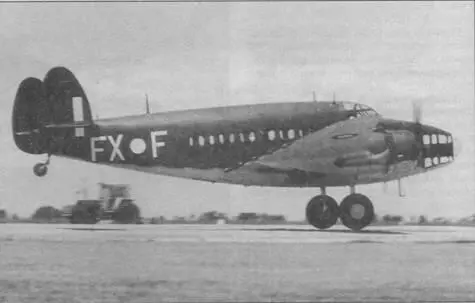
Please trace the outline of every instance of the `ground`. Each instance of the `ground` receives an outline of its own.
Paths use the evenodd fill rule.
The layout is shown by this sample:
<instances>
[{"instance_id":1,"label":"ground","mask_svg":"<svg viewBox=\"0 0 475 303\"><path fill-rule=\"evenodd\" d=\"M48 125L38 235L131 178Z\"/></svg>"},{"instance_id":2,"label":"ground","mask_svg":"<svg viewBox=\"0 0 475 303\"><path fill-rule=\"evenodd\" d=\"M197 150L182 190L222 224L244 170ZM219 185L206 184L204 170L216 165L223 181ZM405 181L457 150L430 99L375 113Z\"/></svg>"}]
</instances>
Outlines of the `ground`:
<instances>
[{"instance_id":1,"label":"ground","mask_svg":"<svg viewBox=\"0 0 475 303\"><path fill-rule=\"evenodd\" d=\"M123 302L198 301L205 302L246 301L343 301L362 302L379 301L450 300L475 300L475 275L473 269L475 262L475 227L411 227L407 226L371 227L360 233L350 232L338 226L326 231L318 231L306 226L147 225L133 226L107 225L70 225L2 224L0 238L1 247L0 270L0 302Z\"/></svg>"}]
</instances>

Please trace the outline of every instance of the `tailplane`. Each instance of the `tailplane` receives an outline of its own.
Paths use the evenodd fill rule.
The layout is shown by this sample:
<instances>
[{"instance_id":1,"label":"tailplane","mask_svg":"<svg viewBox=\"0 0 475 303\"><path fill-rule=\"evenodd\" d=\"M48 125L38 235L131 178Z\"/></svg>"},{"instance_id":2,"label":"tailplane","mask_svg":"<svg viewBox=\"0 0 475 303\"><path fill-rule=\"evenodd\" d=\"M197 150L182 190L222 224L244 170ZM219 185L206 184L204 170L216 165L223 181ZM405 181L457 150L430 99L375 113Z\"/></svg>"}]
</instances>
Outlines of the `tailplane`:
<instances>
[{"instance_id":1,"label":"tailplane","mask_svg":"<svg viewBox=\"0 0 475 303\"><path fill-rule=\"evenodd\" d=\"M55 67L48 72L43 81L36 78L27 78L20 83L14 102L12 124L14 140L19 149L29 154L43 154L66 153L64 149L74 148L75 143L87 137L93 122L89 102L81 86L73 73L63 67Z\"/></svg>"}]
</instances>

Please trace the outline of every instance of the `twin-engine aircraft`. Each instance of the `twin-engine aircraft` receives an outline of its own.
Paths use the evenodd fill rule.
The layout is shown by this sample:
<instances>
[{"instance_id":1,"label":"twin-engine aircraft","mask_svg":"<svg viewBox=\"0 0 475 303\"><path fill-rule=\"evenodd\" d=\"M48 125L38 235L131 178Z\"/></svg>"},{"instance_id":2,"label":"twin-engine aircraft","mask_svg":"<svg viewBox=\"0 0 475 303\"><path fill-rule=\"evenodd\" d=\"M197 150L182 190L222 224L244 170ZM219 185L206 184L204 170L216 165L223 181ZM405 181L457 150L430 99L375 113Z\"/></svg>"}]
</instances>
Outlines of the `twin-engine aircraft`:
<instances>
[{"instance_id":1,"label":"twin-engine aircraft","mask_svg":"<svg viewBox=\"0 0 475 303\"><path fill-rule=\"evenodd\" d=\"M355 102L302 102L247 105L176 111L105 119L93 120L88 99L74 74L64 67L55 67L48 72L44 79L28 78L21 82L16 95L13 111L13 136L18 149L30 154L48 154L47 162L35 164L34 173L38 176L45 176L52 155L157 174L205 181L254 186L285 187L318 187L322 192L310 200L306 208L306 217L309 223L320 230L330 228L340 219L342 224L353 230L360 230L370 224L374 217L374 208L369 198L355 191L355 185L392 181L445 166L454 160L454 147L452 135L447 131L419 123L420 111L415 110L416 117L414 122L386 119L369 107ZM350 186L350 194L338 204L324 189L334 186Z\"/></svg>"}]
</instances>

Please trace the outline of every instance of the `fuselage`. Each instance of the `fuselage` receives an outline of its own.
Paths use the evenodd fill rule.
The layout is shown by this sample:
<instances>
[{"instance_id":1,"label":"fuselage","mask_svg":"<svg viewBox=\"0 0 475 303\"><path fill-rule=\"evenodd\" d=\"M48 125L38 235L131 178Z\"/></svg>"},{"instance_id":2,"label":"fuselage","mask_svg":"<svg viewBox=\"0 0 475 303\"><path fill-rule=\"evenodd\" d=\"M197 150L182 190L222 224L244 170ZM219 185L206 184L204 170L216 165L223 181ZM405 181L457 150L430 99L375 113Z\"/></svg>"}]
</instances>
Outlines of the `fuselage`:
<instances>
[{"instance_id":1,"label":"fuselage","mask_svg":"<svg viewBox=\"0 0 475 303\"><path fill-rule=\"evenodd\" d=\"M255 158L274 151L308 134L340 121L347 120L351 112L342 110L336 106L333 109L330 103L283 103L281 104L249 105L180 111L102 120L95 122L97 128L93 137L107 136L116 141L121 135L121 142L124 157L109 157L113 150L112 145L104 142L105 152L91 151L91 157L98 162L109 162L125 164L140 164L148 166L161 166L173 168L219 169L230 170ZM134 152L134 145L140 150L139 145L146 147L142 152Z\"/></svg>"},{"instance_id":2,"label":"fuselage","mask_svg":"<svg viewBox=\"0 0 475 303\"><path fill-rule=\"evenodd\" d=\"M205 181L255 186L294 187L322 187L321 194L311 199L306 208L306 217L309 223L322 230L331 227L339 220L352 230L361 230L374 220L374 208L369 198L354 191L354 185L391 181L444 166L454 161L454 143L451 133L420 123L420 111L414 108L414 122L385 119L368 106L352 102L298 102L245 105L176 111L97 120L93 120L89 100L74 74L65 67L54 67L48 71L43 80L32 77L25 78L18 87L12 111L12 131L15 144L23 152L31 154L48 154L48 161L34 165L33 172L40 177L46 176L51 155L76 159L93 163L157 174ZM343 199L339 205L333 198L325 194L325 186L352 186L352 193ZM80 208L71 212L71 222L83 222L83 218L97 222L97 214L94 208Z\"/></svg>"},{"instance_id":3,"label":"fuselage","mask_svg":"<svg viewBox=\"0 0 475 303\"><path fill-rule=\"evenodd\" d=\"M57 151L57 155L76 158L86 161L158 174L207 181L249 185L298 187L315 186L341 186L353 184L387 181L422 172L430 168L417 165L420 155L414 152L415 139L410 124L383 119L371 109L363 105L347 102L295 102L236 106L178 111L96 120L91 128L86 129L85 136L73 137L74 144ZM360 128L366 121L378 125L386 124L392 132L390 141L388 135ZM448 136L449 134L435 128L425 127L426 133ZM437 151L437 157L449 156L450 152L448 147L444 152ZM320 138L320 134L332 131L337 133ZM395 140L401 141L393 147Z\"/></svg>"}]
</instances>

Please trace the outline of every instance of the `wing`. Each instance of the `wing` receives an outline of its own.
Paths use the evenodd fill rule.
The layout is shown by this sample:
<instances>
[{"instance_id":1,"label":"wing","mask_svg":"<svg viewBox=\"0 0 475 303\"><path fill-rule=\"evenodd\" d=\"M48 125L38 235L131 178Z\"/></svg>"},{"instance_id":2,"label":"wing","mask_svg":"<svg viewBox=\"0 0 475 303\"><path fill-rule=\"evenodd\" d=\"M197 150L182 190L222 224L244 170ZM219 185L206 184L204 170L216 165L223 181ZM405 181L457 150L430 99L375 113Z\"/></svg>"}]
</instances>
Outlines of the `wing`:
<instances>
[{"instance_id":1,"label":"wing","mask_svg":"<svg viewBox=\"0 0 475 303\"><path fill-rule=\"evenodd\" d=\"M377 171L384 171L388 160L390 156L390 152L385 134L376 128L380 117L361 117L340 122L308 135L290 144L247 163L243 166L263 173L268 172L276 172L287 173L298 180L308 178L320 178L327 175L348 175L361 174L364 167L370 167L372 172Z\"/></svg>"}]
</instances>

